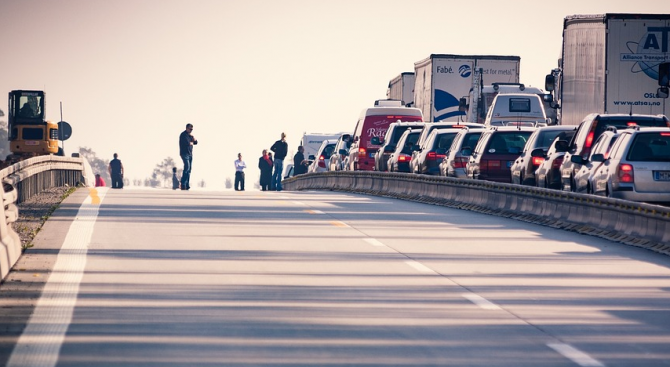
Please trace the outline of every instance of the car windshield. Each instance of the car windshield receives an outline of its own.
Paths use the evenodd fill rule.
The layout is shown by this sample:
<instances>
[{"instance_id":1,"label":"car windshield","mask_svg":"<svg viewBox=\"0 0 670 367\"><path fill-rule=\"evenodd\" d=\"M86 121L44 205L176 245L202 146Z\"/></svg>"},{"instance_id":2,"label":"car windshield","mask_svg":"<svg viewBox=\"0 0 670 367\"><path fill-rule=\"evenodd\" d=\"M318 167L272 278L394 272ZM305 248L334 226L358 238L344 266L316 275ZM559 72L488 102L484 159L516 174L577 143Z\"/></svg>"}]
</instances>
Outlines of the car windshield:
<instances>
[{"instance_id":1,"label":"car windshield","mask_svg":"<svg viewBox=\"0 0 670 367\"><path fill-rule=\"evenodd\" d=\"M412 152L412 148L417 142L420 135L420 131L415 133L411 133L407 136L403 147L401 153L406 154L411 154Z\"/></svg>"},{"instance_id":2,"label":"car windshield","mask_svg":"<svg viewBox=\"0 0 670 367\"><path fill-rule=\"evenodd\" d=\"M433 146L433 149L442 149L446 151L446 150L450 148L456 135L456 133L444 133L446 134L441 134L436 137L435 142Z\"/></svg>"},{"instance_id":3,"label":"car windshield","mask_svg":"<svg viewBox=\"0 0 670 367\"><path fill-rule=\"evenodd\" d=\"M335 144L328 144L324 149L322 153L323 156L327 158L329 158L333 153L335 146Z\"/></svg>"},{"instance_id":4,"label":"car windshield","mask_svg":"<svg viewBox=\"0 0 670 367\"><path fill-rule=\"evenodd\" d=\"M670 162L670 132L652 132L648 133L638 133L633 141L627 157L627 161L645 161L666 162Z\"/></svg>"},{"instance_id":5,"label":"car windshield","mask_svg":"<svg viewBox=\"0 0 670 367\"><path fill-rule=\"evenodd\" d=\"M481 136L481 132L476 133L468 134L467 134L462 144L461 149L468 147L472 149L476 146L478 141Z\"/></svg>"},{"instance_id":6,"label":"car windshield","mask_svg":"<svg viewBox=\"0 0 670 367\"><path fill-rule=\"evenodd\" d=\"M521 152L525 144L532 132L530 131L514 131L512 132L499 132L493 135L486 152L489 154L494 154L498 155L503 154L517 154Z\"/></svg>"},{"instance_id":7,"label":"car windshield","mask_svg":"<svg viewBox=\"0 0 670 367\"><path fill-rule=\"evenodd\" d=\"M555 138L560 135L565 136L566 131L558 130L546 130L542 131L538 137L537 147L550 147ZM571 135L568 139L562 138L559 140L568 140L573 136ZM571 131L573 135L575 131Z\"/></svg>"}]
</instances>

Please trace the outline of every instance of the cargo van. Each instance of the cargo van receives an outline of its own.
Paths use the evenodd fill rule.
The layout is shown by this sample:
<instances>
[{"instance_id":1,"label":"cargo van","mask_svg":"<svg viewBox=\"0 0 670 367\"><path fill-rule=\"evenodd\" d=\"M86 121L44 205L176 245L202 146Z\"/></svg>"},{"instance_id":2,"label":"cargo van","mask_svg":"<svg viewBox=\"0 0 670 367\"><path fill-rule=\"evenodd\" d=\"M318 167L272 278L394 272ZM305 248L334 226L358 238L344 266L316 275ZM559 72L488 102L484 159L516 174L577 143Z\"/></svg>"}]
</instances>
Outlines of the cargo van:
<instances>
[{"instance_id":1,"label":"cargo van","mask_svg":"<svg viewBox=\"0 0 670 367\"><path fill-rule=\"evenodd\" d=\"M372 138L377 137L383 139L390 124L399 121L408 122L419 121L423 121L422 111L417 108L403 107L401 101L397 100L378 100L373 107L364 109L361 113L358 120L354 131L353 140L349 156L348 170L374 170L375 166L375 154L381 145L372 144Z\"/></svg>"},{"instance_id":2,"label":"cargo van","mask_svg":"<svg viewBox=\"0 0 670 367\"><path fill-rule=\"evenodd\" d=\"M510 125L517 126L545 126L552 121L548 119L544 107L542 98L538 94L518 93L507 93L505 94L497 94L494 99L488 111L485 123L485 127L496 126L506 126Z\"/></svg>"}]
</instances>

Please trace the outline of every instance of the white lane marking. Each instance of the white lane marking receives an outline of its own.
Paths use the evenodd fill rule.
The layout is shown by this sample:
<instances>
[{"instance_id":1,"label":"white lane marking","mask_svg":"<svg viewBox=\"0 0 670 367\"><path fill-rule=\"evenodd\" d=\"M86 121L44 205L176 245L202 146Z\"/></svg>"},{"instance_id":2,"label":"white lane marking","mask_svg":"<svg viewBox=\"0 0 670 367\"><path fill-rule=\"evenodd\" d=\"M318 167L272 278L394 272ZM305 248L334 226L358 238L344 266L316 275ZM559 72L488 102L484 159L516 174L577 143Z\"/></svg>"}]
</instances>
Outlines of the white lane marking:
<instances>
[{"instance_id":1,"label":"white lane marking","mask_svg":"<svg viewBox=\"0 0 670 367\"><path fill-rule=\"evenodd\" d=\"M305 206L305 204L301 202L297 201L292 201L293 204L300 206Z\"/></svg>"},{"instance_id":2,"label":"white lane marking","mask_svg":"<svg viewBox=\"0 0 670 367\"><path fill-rule=\"evenodd\" d=\"M476 305L483 309L492 310L496 310L501 309L499 306L478 295L470 293L465 293L461 295L467 299L474 303Z\"/></svg>"},{"instance_id":3,"label":"white lane marking","mask_svg":"<svg viewBox=\"0 0 670 367\"><path fill-rule=\"evenodd\" d=\"M583 367L604 367L604 364L585 353L567 344L561 343L548 343L547 346L548 346L564 356L569 359Z\"/></svg>"},{"instance_id":4,"label":"white lane marking","mask_svg":"<svg viewBox=\"0 0 670 367\"><path fill-rule=\"evenodd\" d=\"M305 212L312 214L325 214L325 213L319 210L305 210Z\"/></svg>"},{"instance_id":5,"label":"white lane marking","mask_svg":"<svg viewBox=\"0 0 670 367\"><path fill-rule=\"evenodd\" d=\"M281 199L290 199L290 197L286 196L280 196Z\"/></svg>"},{"instance_id":6,"label":"white lane marking","mask_svg":"<svg viewBox=\"0 0 670 367\"><path fill-rule=\"evenodd\" d=\"M83 202L66 236L51 273L33 312L9 359L7 366L53 367L57 364L60 351L66 333L71 321L79 290L80 283L85 271L87 251L99 210L99 205L107 192L107 188L90 189L90 194Z\"/></svg>"},{"instance_id":7,"label":"white lane marking","mask_svg":"<svg viewBox=\"0 0 670 367\"><path fill-rule=\"evenodd\" d=\"M412 267L418 271L422 273L435 273L433 270L418 262L409 260L404 262L406 263L406 264Z\"/></svg>"},{"instance_id":8,"label":"white lane marking","mask_svg":"<svg viewBox=\"0 0 670 367\"><path fill-rule=\"evenodd\" d=\"M387 247L383 243L375 239L371 238L364 238L364 241L367 242L373 246L380 247Z\"/></svg>"}]
</instances>

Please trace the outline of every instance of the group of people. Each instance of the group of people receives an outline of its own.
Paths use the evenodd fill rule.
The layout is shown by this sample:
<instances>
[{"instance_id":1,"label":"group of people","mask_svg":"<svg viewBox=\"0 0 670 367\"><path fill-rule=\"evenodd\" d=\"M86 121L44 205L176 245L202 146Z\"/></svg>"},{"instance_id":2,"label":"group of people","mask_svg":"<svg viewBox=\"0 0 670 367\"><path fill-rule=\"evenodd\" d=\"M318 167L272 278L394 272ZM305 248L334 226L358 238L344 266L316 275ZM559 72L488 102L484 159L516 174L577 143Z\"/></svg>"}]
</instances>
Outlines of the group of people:
<instances>
[{"instance_id":1,"label":"group of people","mask_svg":"<svg viewBox=\"0 0 670 367\"><path fill-rule=\"evenodd\" d=\"M122 162L118 158L118 154L114 152L113 157L108 166L108 172L111 178L112 185L111 188L116 189L122 189L124 184L123 179L124 170ZM95 186L98 187L103 187L107 185L104 180L99 173L94 176L96 177Z\"/></svg>"},{"instance_id":2,"label":"group of people","mask_svg":"<svg viewBox=\"0 0 670 367\"><path fill-rule=\"evenodd\" d=\"M262 191L282 191L281 183L283 168L283 162L288 152L288 146L285 133L281 133L281 139L275 142L270 149L274 154L274 159L272 154L266 148L262 152L262 156L259 158L258 167L260 171L260 185ZM238 190L238 183L241 183L241 190L244 190L244 174L242 171L247 165L242 161L241 154L238 154L238 160L235 161L236 174L235 183L235 190Z\"/></svg>"}]
</instances>

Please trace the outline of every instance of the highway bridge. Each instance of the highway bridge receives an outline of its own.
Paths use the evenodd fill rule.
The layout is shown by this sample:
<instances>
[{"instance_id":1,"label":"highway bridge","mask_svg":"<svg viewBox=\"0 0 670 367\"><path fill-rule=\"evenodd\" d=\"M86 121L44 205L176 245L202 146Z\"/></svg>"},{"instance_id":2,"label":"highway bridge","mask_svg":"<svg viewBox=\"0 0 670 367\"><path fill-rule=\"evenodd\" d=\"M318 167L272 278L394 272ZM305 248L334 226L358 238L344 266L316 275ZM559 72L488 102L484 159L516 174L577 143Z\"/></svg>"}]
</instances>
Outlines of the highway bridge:
<instances>
[{"instance_id":1,"label":"highway bridge","mask_svg":"<svg viewBox=\"0 0 670 367\"><path fill-rule=\"evenodd\" d=\"M189 191L142 189L107 190L83 187L72 194L48 220L29 251L21 257L0 288L0 366L666 366L670 364L670 256L592 236L466 210L358 193L308 190L275 192Z\"/></svg>"}]
</instances>

